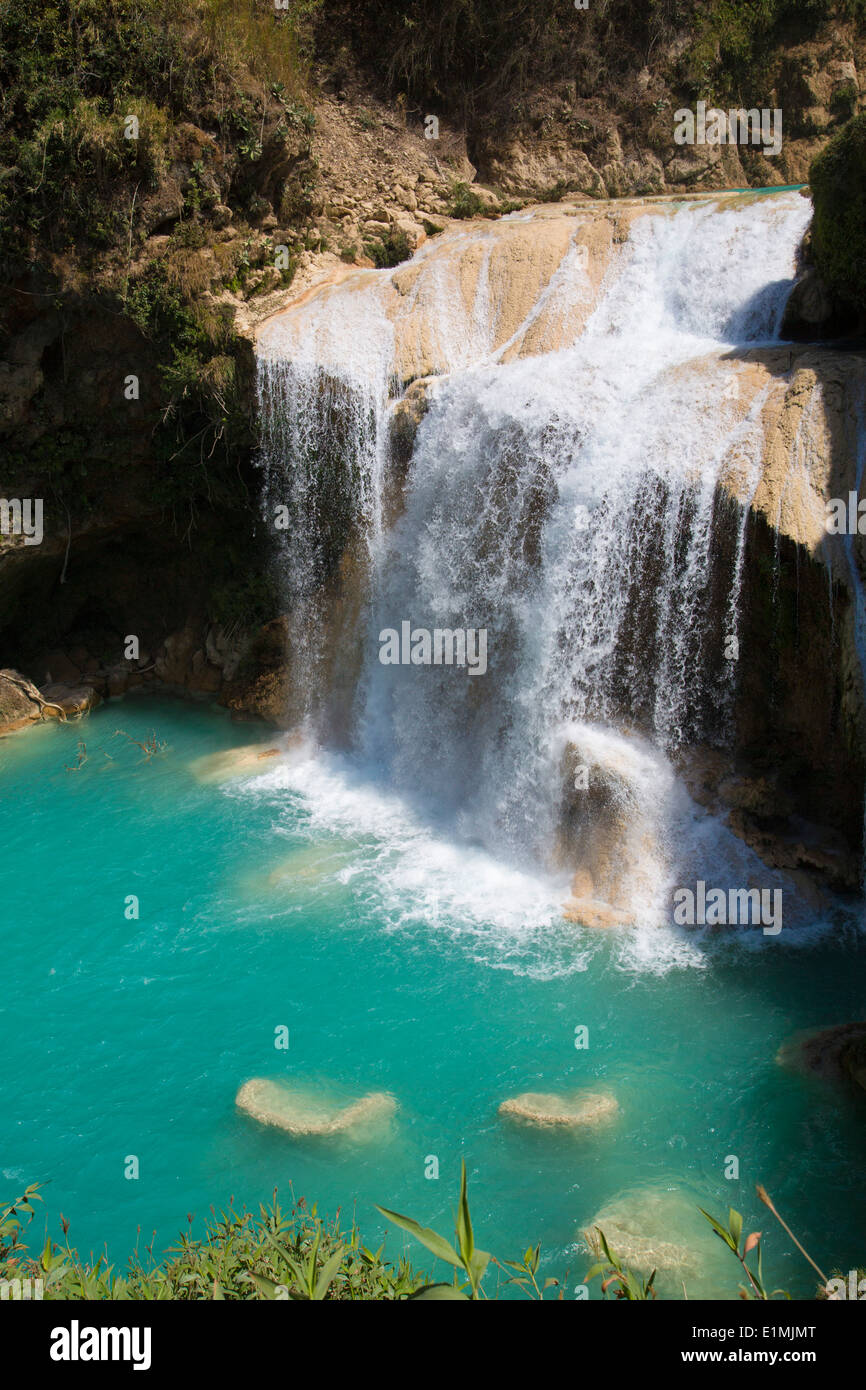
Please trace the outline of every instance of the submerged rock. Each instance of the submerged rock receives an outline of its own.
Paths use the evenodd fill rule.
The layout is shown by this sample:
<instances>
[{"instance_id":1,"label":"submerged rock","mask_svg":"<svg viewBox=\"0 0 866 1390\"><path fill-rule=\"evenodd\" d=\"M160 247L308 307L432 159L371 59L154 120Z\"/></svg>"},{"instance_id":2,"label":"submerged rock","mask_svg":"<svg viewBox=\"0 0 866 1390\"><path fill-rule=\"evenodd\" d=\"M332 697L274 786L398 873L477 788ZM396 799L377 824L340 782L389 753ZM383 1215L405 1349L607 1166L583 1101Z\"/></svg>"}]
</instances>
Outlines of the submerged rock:
<instances>
[{"instance_id":1,"label":"submerged rock","mask_svg":"<svg viewBox=\"0 0 866 1390\"><path fill-rule=\"evenodd\" d=\"M581 896L573 892L573 896L563 905L563 919L588 928L601 929L622 926L632 926L636 925L634 915L627 910L618 908L601 900L588 896Z\"/></svg>"},{"instance_id":2,"label":"submerged rock","mask_svg":"<svg viewBox=\"0 0 866 1390\"><path fill-rule=\"evenodd\" d=\"M356 1137L388 1120L397 1112L397 1101L388 1092L372 1092L342 1107L328 1102L321 1097L263 1078L253 1078L242 1085L236 1096L236 1107L261 1123L277 1128L294 1137L327 1137L351 1133Z\"/></svg>"},{"instance_id":3,"label":"submerged rock","mask_svg":"<svg viewBox=\"0 0 866 1390\"><path fill-rule=\"evenodd\" d=\"M197 759L190 765L197 779L206 782L219 782L233 779L254 777L269 771L289 754L300 742L300 735L292 738L265 743L247 744Z\"/></svg>"},{"instance_id":4,"label":"submerged rock","mask_svg":"<svg viewBox=\"0 0 866 1390\"><path fill-rule=\"evenodd\" d=\"M602 1208L582 1234L587 1246L596 1258L604 1258L597 1232L601 1228L613 1254L625 1265L643 1274L648 1274L654 1269L682 1274L695 1273L699 1268L704 1253L694 1245L695 1238L703 1235L697 1210L678 1193L649 1189L626 1192Z\"/></svg>"},{"instance_id":5,"label":"submerged rock","mask_svg":"<svg viewBox=\"0 0 866 1390\"><path fill-rule=\"evenodd\" d=\"M606 1093L578 1092L571 1095L560 1095L549 1093L526 1092L505 1101L499 1106L499 1114L513 1120L543 1127L556 1127L572 1129L594 1128L611 1121L620 1113L618 1103L612 1095Z\"/></svg>"},{"instance_id":6,"label":"submerged rock","mask_svg":"<svg viewBox=\"0 0 866 1390\"><path fill-rule=\"evenodd\" d=\"M849 1081L866 1090L866 1022L855 1022L797 1035L779 1049L776 1058L778 1064L833 1081Z\"/></svg>"},{"instance_id":7,"label":"submerged rock","mask_svg":"<svg viewBox=\"0 0 866 1390\"><path fill-rule=\"evenodd\" d=\"M287 881L299 879L315 883L328 878L333 878L358 854L357 842L339 840L335 838L325 842L297 847L269 872L266 880L269 887L285 885Z\"/></svg>"}]
</instances>

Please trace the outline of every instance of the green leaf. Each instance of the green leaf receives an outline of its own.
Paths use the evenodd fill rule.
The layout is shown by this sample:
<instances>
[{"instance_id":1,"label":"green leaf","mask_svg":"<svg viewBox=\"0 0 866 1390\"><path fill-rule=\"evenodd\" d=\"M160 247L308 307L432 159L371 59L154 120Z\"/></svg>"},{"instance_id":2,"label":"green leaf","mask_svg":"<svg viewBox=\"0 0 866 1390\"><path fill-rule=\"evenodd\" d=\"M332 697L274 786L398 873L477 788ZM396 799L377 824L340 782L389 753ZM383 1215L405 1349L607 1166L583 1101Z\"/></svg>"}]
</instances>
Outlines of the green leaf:
<instances>
[{"instance_id":1,"label":"green leaf","mask_svg":"<svg viewBox=\"0 0 866 1390\"><path fill-rule=\"evenodd\" d=\"M464 1265L469 1270L472 1266L472 1260L474 1249L474 1238L468 1202L466 1169L465 1160L461 1160L461 1187L456 1226L460 1250Z\"/></svg>"},{"instance_id":2,"label":"green leaf","mask_svg":"<svg viewBox=\"0 0 866 1390\"><path fill-rule=\"evenodd\" d=\"M611 1252L605 1234L600 1228L596 1226L603 1251L610 1265L617 1269L621 1268L618 1262Z\"/></svg>"},{"instance_id":3,"label":"green leaf","mask_svg":"<svg viewBox=\"0 0 866 1390\"><path fill-rule=\"evenodd\" d=\"M710 1224L715 1232L725 1243L730 1249L736 1253L736 1247L733 1242L731 1235L724 1227L702 1208L698 1208Z\"/></svg>"},{"instance_id":4,"label":"green leaf","mask_svg":"<svg viewBox=\"0 0 866 1390\"><path fill-rule=\"evenodd\" d=\"M343 1246L339 1246L323 1266L315 1286L314 1299L320 1301L324 1299L331 1284L338 1270L345 1252Z\"/></svg>"},{"instance_id":5,"label":"green leaf","mask_svg":"<svg viewBox=\"0 0 866 1390\"><path fill-rule=\"evenodd\" d=\"M468 1271L475 1287L479 1286L491 1257L490 1253L475 1249L470 1259Z\"/></svg>"},{"instance_id":6,"label":"green leaf","mask_svg":"<svg viewBox=\"0 0 866 1390\"><path fill-rule=\"evenodd\" d=\"M264 1276L256 1274L251 1274L250 1276L256 1286L265 1297L271 1300L276 1300L277 1290L286 1287Z\"/></svg>"},{"instance_id":7,"label":"green leaf","mask_svg":"<svg viewBox=\"0 0 866 1390\"><path fill-rule=\"evenodd\" d=\"M734 1241L735 1249L739 1248L743 1222L742 1215L737 1211L729 1207L729 1227L730 1233Z\"/></svg>"},{"instance_id":8,"label":"green leaf","mask_svg":"<svg viewBox=\"0 0 866 1390\"><path fill-rule=\"evenodd\" d=\"M457 1268L461 1267L461 1259L450 1243L431 1229L423 1227L418 1223L411 1219L377 1205L376 1209L396 1225L416 1238L438 1258L442 1259Z\"/></svg>"},{"instance_id":9,"label":"green leaf","mask_svg":"<svg viewBox=\"0 0 866 1390\"><path fill-rule=\"evenodd\" d=\"M410 1295L408 1301L469 1301L464 1293L454 1286L449 1284L440 1283L426 1286L419 1291Z\"/></svg>"}]
</instances>

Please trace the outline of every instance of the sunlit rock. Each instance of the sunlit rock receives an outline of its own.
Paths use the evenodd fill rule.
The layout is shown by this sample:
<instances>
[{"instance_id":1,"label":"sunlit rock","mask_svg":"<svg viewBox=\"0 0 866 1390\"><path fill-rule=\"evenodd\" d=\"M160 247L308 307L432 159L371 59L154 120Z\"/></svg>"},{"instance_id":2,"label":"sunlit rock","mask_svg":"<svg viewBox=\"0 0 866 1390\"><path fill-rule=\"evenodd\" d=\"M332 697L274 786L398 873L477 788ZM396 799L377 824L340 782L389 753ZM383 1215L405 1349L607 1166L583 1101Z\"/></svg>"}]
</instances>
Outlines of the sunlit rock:
<instances>
[{"instance_id":1,"label":"sunlit rock","mask_svg":"<svg viewBox=\"0 0 866 1390\"><path fill-rule=\"evenodd\" d=\"M190 766L194 774L202 782L217 782L257 776L272 771L274 767L286 762L302 741L300 735L287 737L280 736L268 742L244 745L209 755L195 760Z\"/></svg>"},{"instance_id":2,"label":"sunlit rock","mask_svg":"<svg viewBox=\"0 0 866 1390\"><path fill-rule=\"evenodd\" d=\"M10 669L0 670L0 732L7 733L23 728L41 718L42 698L38 690L29 680L18 672Z\"/></svg>"},{"instance_id":3,"label":"sunlit rock","mask_svg":"<svg viewBox=\"0 0 866 1390\"><path fill-rule=\"evenodd\" d=\"M499 1106L498 1113L506 1118L530 1125L574 1130L593 1129L611 1122L619 1113L619 1106L614 1096L606 1093L578 1092L571 1095L527 1092L505 1101Z\"/></svg>"},{"instance_id":4,"label":"sunlit rock","mask_svg":"<svg viewBox=\"0 0 866 1390\"><path fill-rule=\"evenodd\" d=\"M372 1092L351 1103L342 1106L336 1105L316 1094L263 1078L253 1078L242 1085L236 1096L236 1104L239 1109L261 1123L279 1129L293 1137L328 1137L349 1134L356 1138L369 1137L396 1113L397 1101L387 1092Z\"/></svg>"},{"instance_id":5,"label":"sunlit rock","mask_svg":"<svg viewBox=\"0 0 866 1390\"><path fill-rule=\"evenodd\" d=\"M562 906L564 919L589 927L605 928L626 925L657 924L668 917L665 893L668 878L670 827L683 809L684 793L668 760L644 738L593 725L576 723L569 727L563 762L563 803L557 852L560 863L577 866L571 885L571 898Z\"/></svg>"}]
</instances>

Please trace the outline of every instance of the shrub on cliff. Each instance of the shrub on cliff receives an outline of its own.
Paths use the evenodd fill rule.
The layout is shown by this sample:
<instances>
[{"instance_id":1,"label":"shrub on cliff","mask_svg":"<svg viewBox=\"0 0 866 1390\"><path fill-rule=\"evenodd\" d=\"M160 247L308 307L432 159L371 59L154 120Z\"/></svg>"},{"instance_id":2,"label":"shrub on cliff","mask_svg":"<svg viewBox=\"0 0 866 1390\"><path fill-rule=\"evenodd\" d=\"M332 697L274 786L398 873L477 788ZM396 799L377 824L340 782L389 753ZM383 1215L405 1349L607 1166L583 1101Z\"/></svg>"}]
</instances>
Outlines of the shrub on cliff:
<instances>
[{"instance_id":1,"label":"shrub on cliff","mask_svg":"<svg viewBox=\"0 0 866 1390\"><path fill-rule=\"evenodd\" d=\"M861 313L866 312L866 115L860 115L849 122L827 145L812 163L810 178L814 207L812 234L812 254L821 276L839 298L854 305Z\"/></svg>"},{"instance_id":2,"label":"shrub on cliff","mask_svg":"<svg viewBox=\"0 0 866 1390\"><path fill-rule=\"evenodd\" d=\"M217 194L236 193L244 213L256 190L251 168L270 180L266 193L279 195L274 174L282 181L284 171L273 158L261 159L263 133L306 122L304 24L320 0L296 0L279 12L257 0L58 0L50 7L33 6L28 0L5 0L0 10L0 256L11 273L28 265L43 270L58 258L116 251L128 260L140 237L153 231L161 220L157 212L142 218L148 198L177 179L196 131L202 127L219 141L212 171L199 164L183 183L185 217L213 211Z\"/></svg>"}]
</instances>

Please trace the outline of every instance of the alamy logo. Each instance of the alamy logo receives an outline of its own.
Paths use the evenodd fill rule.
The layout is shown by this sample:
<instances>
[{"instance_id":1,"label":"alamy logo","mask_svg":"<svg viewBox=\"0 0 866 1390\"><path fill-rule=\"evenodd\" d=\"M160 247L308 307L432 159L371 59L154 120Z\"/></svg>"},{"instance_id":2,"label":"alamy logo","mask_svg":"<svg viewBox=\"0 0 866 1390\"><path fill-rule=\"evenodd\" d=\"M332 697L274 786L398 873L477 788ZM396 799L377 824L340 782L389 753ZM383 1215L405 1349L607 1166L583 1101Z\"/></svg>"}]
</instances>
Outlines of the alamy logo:
<instances>
[{"instance_id":1,"label":"alamy logo","mask_svg":"<svg viewBox=\"0 0 866 1390\"><path fill-rule=\"evenodd\" d=\"M674 112L675 127L674 138L677 144L704 145L743 144L762 145L764 154L769 157L776 156L782 151L782 109L733 109L727 112L716 108L707 109L706 102L698 100L696 114L686 107Z\"/></svg>"},{"instance_id":2,"label":"alamy logo","mask_svg":"<svg viewBox=\"0 0 866 1390\"><path fill-rule=\"evenodd\" d=\"M24 545L40 545L43 538L43 499L16 499L0 498L0 535L24 535Z\"/></svg>"},{"instance_id":3,"label":"alamy logo","mask_svg":"<svg viewBox=\"0 0 866 1390\"><path fill-rule=\"evenodd\" d=\"M403 620L399 634L396 629L382 629L379 634L379 661L384 665L446 665L469 666L469 675L483 675L487 669L487 629L412 629L411 621Z\"/></svg>"},{"instance_id":4,"label":"alamy logo","mask_svg":"<svg viewBox=\"0 0 866 1390\"><path fill-rule=\"evenodd\" d=\"M774 936L782 930L782 889L754 889L707 889L705 882L698 880L695 890L680 887L674 890L674 923L681 926L710 925L763 925L763 934Z\"/></svg>"},{"instance_id":5,"label":"alamy logo","mask_svg":"<svg viewBox=\"0 0 866 1390\"><path fill-rule=\"evenodd\" d=\"M866 1301L866 1278L858 1279L860 1271L851 1269L848 1273L847 1284L844 1277L840 1276L830 1278L825 1286L825 1290L828 1300L859 1301Z\"/></svg>"},{"instance_id":6,"label":"alamy logo","mask_svg":"<svg viewBox=\"0 0 866 1390\"><path fill-rule=\"evenodd\" d=\"M840 498L829 499L826 503L825 530L832 535L846 534L850 535L866 535L866 499L858 500L857 491L849 491L847 500Z\"/></svg>"},{"instance_id":7,"label":"alamy logo","mask_svg":"<svg viewBox=\"0 0 866 1390\"><path fill-rule=\"evenodd\" d=\"M70 1327L55 1327L51 1333L50 1358L55 1361L132 1361L134 1370L148 1370L151 1365L151 1329L147 1327L80 1327L78 1320L72 1320Z\"/></svg>"},{"instance_id":8,"label":"alamy logo","mask_svg":"<svg viewBox=\"0 0 866 1390\"><path fill-rule=\"evenodd\" d=\"M43 1282L41 1278L37 1279L25 1278L26 1279L0 1280L0 1301L41 1301L43 1297Z\"/></svg>"}]
</instances>

